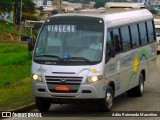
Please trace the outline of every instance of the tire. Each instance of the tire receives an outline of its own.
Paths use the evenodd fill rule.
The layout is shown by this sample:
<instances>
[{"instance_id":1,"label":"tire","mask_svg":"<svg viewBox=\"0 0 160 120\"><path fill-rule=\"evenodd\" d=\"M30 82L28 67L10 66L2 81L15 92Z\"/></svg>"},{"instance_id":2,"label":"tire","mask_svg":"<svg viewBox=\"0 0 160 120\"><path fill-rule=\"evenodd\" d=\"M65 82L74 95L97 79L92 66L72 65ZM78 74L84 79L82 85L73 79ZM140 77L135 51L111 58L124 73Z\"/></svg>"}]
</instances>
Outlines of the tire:
<instances>
[{"instance_id":1,"label":"tire","mask_svg":"<svg viewBox=\"0 0 160 120\"><path fill-rule=\"evenodd\" d=\"M45 112L49 111L49 109L51 105L51 100L47 98L43 98L37 97L36 98L35 100L37 109L41 112Z\"/></svg>"},{"instance_id":2,"label":"tire","mask_svg":"<svg viewBox=\"0 0 160 120\"><path fill-rule=\"evenodd\" d=\"M113 91L111 87L108 87L107 92L106 90L106 95L104 99L101 99L99 105L100 111L104 112L108 112L111 111L112 107L113 107L114 99Z\"/></svg>"},{"instance_id":3,"label":"tire","mask_svg":"<svg viewBox=\"0 0 160 120\"><path fill-rule=\"evenodd\" d=\"M127 91L127 95L130 96L140 97L143 96L144 92L144 76L141 74L139 77L139 85L134 88L130 89L132 90Z\"/></svg>"}]
</instances>

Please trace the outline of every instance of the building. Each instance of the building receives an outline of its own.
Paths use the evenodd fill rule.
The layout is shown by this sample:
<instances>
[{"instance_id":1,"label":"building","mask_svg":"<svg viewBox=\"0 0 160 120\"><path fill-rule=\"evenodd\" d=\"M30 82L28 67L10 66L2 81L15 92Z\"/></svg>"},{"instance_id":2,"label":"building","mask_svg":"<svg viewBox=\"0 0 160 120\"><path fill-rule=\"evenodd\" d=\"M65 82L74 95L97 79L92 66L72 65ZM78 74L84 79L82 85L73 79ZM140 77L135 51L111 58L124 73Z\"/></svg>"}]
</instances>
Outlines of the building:
<instances>
[{"instance_id":1,"label":"building","mask_svg":"<svg viewBox=\"0 0 160 120\"><path fill-rule=\"evenodd\" d=\"M82 4L80 3L71 3L66 1L60 0L62 1L58 3L58 0L53 0L53 8L54 10L58 10L58 7L61 6L63 7L61 8L65 11L63 12L72 12L76 10L82 9Z\"/></svg>"},{"instance_id":2,"label":"building","mask_svg":"<svg viewBox=\"0 0 160 120\"><path fill-rule=\"evenodd\" d=\"M47 7L52 7L52 2L54 1L50 0L43 0L43 5Z\"/></svg>"},{"instance_id":3,"label":"building","mask_svg":"<svg viewBox=\"0 0 160 120\"><path fill-rule=\"evenodd\" d=\"M63 7L64 12L68 13L69 12L74 12L74 8L70 6L65 6L67 7Z\"/></svg>"},{"instance_id":4,"label":"building","mask_svg":"<svg viewBox=\"0 0 160 120\"><path fill-rule=\"evenodd\" d=\"M52 2L54 1L50 0L32 0L36 5L36 7L41 7L39 6L46 7L52 7Z\"/></svg>"},{"instance_id":5,"label":"building","mask_svg":"<svg viewBox=\"0 0 160 120\"><path fill-rule=\"evenodd\" d=\"M43 5L43 1L45 0L31 0L35 3L36 7L44 6Z\"/></svg>"},{"instance_id":6,"label":"building","mask_svg":"<svg viewBox=\"0 0 160 120\"><path fill-rule=\"evenodd\" d=\"M58 10L58 0L53 0L52 5L54 10Z\"/></svg>"},{"instance_id":7,"label":"building","mask_svg":"<svg viewBox=\"0 0 160 120\"><path fill-rule=\"evenodd\" d=\"M63 1L63 6L62 4L63 8L63 9L68 8L76 10L82 9L82 4L80 3L72 3L65 1Z\"/></svg>"}]
</instances>

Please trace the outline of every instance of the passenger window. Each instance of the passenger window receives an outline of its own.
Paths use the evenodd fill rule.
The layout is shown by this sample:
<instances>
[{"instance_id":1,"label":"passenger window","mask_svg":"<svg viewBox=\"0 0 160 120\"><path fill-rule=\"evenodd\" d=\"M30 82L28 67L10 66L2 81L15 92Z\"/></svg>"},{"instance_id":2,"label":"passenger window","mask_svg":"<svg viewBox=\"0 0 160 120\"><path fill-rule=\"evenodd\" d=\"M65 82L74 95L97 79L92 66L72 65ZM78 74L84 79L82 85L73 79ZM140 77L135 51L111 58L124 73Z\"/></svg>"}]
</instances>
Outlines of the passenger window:
<instances>
[{"instance_id":1,"label":"passenger window","mask_svg":"<svg viewBox=\"0 0 160 120\"><path fill-rule=\"evenodd\" d=\"M130 28L131 34L132 46L133 48L138 46L139 44L139 37L137 24L133 24L135 25L131 25Z\"/></svg>"},{"instance_id":2,"label":"passenger window","mask_svg":"<svg viewBox=\"0 0 160 120\"><path fill-rule=\"evenodd\" d=\"M111 32L107 32L107 38L106 42L107 40L106 47L106 53L108 56L109 52L109 51L112 39L111 34Z\"/></svg>"},{"instance_id":3,"label":"passenger window","mask_svg":"<svg viewBox=\"0 0 160 120\"><path fill-rule=\"evenodd\" d=\"M116 54L115 48L115 44L113 38L113 32L111 31L110 30L107 34L107 41L106 45L107 43L106 48L106 55L111 57L113 57L111 56Z\"/></svg>"},{"instance_id":4,"label":"passenger window","mask_svg":"<svg viewBox=\"0 0 160 120\"><path fill-rule=\"evenodd\" d=\"M140 41L142 45L147 43L147 35L145 23L139 23L139 27L140 37Z\"/></svg>"},{"instance_id":5,"label":"passenger window","mask_svg":"<svg viewBox=\"0 0 160 120\"><path fill-rule=\"evenodd\" d=\"M149 41L150 42L154 41L154 32L153 25L152 21L148 21L146 22L147 24L148 37Z\"/></svg>"},{"instance_id":6,"label":"passenger window","mask_svg":"<svg viewBox=\"0 0 160 120\"><path fill-rule=\"evenodd\" d=\"M121 34L122 42L123 50L127 50L131 48L130 40L130 36L128 27L121 27L120 31L121 29Z\"/></svg>"},{"instance_id":7,"label":"passenger window","mask_svg":"<svg viewBox=\"0 0 160 120\"><path fill-rule=\"evenodd\" d=\"M113 37L115 46L116 52L120 52L122 49L120 38L120 36L118 28L114 29L113 30Z\"/></svg>"}]
</instances>

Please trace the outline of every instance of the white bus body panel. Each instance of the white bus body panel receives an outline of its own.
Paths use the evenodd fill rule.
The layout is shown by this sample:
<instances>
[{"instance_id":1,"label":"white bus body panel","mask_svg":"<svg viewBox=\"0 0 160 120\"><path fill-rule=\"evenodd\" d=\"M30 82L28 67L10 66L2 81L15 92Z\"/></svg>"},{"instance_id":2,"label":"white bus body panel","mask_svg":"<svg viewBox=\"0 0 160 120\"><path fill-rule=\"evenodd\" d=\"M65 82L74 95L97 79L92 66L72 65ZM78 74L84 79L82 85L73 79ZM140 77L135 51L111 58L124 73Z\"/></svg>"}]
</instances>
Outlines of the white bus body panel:
<instances>
[{"instance_id":1,"label":"white bus body panel","mask_svg":"<svg viewBox=\"0 0 160 120\"><path fill-rule=\"evenodd\" d=\"M32 81L32 85L33 91L35 96L40 97L54 98L54 97L58 98L63 97L67 98L68 95L68 98L81 99L91 99L100 98L104 98L105 88L104 90L105 83L104 85L103 81L100 81L95 84L89 83L87 81L88 76L98 75L103 73L103 68L102 64L97 65L93 66L69 66L51 65L41 65L33 62L32 67L32 72L33 74L37 74L42 76L43 82ZM50 92L47 85L45 76L53 76L55 77L59 76L59 78L68 77L81 77L83 78L77 93L58 93ZM92 92L90 93L82 93L82 90L89 90ZM97 73L93 73L92 70L93 69L97 68ZM45 92L39 92L38 89L45 89ZM55 87L54 84L53 87ZM70 74L71 73L73 74ZM76 82L76 79L75 80Z\"/></svg>"}]
</instances>

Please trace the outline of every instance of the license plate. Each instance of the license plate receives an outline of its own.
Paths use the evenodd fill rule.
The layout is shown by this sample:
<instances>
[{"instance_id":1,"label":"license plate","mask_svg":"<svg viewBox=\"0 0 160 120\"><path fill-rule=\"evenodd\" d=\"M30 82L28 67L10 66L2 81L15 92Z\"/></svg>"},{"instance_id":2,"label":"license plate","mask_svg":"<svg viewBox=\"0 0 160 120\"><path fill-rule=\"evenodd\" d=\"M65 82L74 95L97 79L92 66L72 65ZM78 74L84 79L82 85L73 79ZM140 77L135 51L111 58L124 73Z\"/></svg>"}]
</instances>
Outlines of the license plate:
<instances>
[{"instance_id":1,"label":"license plate","mask_svg":"<svg viewBox=\"0 0 160 120\"><path fill-rule=\"evenodd\" d=\"M56 86L56 90L59 91L69 91L70 90L70 86Z\"/></svg>"}]
</instances>

